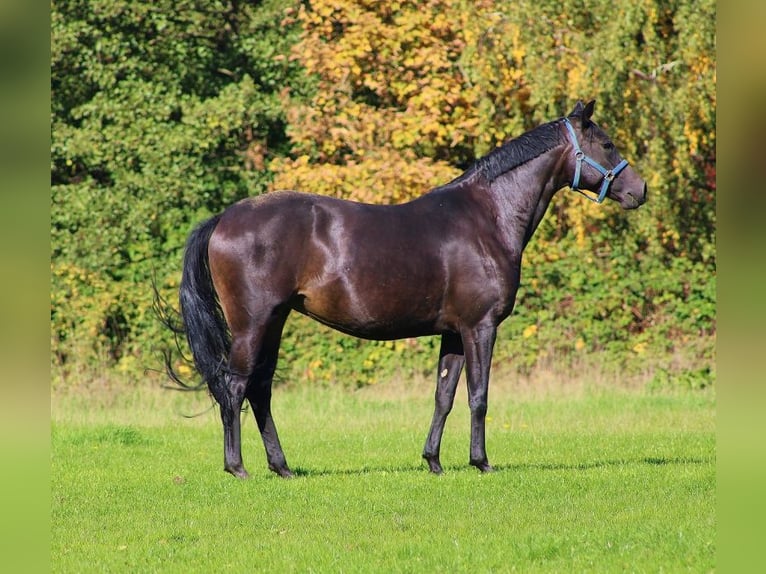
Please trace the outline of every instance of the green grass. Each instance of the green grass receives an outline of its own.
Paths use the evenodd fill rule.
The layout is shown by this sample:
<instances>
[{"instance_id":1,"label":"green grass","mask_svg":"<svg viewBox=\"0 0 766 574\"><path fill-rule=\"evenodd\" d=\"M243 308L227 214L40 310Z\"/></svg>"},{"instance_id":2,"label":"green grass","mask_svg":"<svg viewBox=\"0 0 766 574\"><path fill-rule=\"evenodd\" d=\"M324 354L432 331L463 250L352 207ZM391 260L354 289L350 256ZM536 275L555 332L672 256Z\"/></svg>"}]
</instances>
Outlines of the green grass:
<instances>
[{"instance_id":1,"label":"green grass","mask_svg":"<svg viewBox=\"0 0 766 574\"><path fill-rule=\"evenodd\" d=\"M267 472L262 446L250 414L244 413L243 454L252 479L240 482L222 471L221 430L216 410L190 420L180 416L206 410L210 402L202 395L147 392L117 395L107 393L54 395L52 407L52 563L55 572L116 571L204 572L233 570L305 572L571 572L703 572L715 569L715 391L654 394L636 390L550 389L540 392L500 385L491 389L487 451L498 472L484 476L468 465L468 414L463 391L447 425L442 448L443 476L430 476L419 456L430 420L432 388L423 386L384 385L353 392L329 388L279 388L275 394L275 415L288 460L298 477L285 481Z\"/></svg>"}]
</instances>

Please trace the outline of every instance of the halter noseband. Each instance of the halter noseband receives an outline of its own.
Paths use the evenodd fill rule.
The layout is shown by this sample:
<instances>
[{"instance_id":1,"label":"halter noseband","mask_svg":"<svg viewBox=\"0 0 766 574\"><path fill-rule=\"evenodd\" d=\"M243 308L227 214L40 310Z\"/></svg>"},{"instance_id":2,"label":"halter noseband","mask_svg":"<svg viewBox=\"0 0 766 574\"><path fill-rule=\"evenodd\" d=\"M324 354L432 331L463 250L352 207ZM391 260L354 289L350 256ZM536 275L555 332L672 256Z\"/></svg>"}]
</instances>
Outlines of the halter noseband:
<instances>
[{"instance_id":1,"label":"halter noseband","mask_svg":"<svg viewBox=\"0 0 766 574\"><path fill-rule=\"evenodd\" d=\"M583 195L590 200L599 204L603 202L612 182L624 168L628 165L628 161L624 159L611 169L606 169L597 162L585 154L580 147L573 127L568 118L564 118L564 122L568 131L570 139L573 145L575 153L576 165L573 181L571 185L571 189ZM584 193L579 187L582 164L583 160L597 170L603 177L598 197L594 198Z\"/></svg>"}]
</instances>

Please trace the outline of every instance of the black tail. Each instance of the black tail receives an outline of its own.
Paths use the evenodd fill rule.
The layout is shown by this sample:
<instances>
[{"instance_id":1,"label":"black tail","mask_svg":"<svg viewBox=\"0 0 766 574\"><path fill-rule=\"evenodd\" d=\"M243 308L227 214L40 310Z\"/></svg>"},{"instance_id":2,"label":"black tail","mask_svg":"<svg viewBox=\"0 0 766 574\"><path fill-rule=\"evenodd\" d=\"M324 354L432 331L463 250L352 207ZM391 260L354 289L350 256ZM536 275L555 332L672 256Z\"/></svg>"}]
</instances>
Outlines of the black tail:
<instances>
[{"instance_id":1,"label":"black tail","mask_svg":"<svg viewBox=\"0 0 766 574\"><path fill-rule=\"evenodd\" d=\"M165 310L161 314L161 320L177 334L184 333L191 350L194 364L203 381L197 386L188 385L176 374L172 367L170 357L166 352L165 364L168 375L183 388L188 390L202 388L206 382L212 396L219 397L218 390L223 388L225 370L228 360L231 342L224 316L215 291L210 273L207 250L210 237L220 218L220 215L207 220L193 230L186 243L179 297L182 327ZM154 303L162 310L163 301Z\"/></svg>"}]
</instances>

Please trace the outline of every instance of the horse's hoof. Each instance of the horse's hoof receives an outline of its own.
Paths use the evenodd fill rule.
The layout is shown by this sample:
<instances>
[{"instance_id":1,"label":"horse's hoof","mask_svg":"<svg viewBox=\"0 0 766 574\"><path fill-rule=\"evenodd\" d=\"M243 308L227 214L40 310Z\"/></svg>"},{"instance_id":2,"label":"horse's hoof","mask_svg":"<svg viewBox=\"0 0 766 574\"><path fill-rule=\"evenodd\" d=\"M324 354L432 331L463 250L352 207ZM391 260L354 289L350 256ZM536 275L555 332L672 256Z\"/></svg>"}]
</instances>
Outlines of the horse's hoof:
<instances>
[{"instance_id":1,"label":"horse's hoof","mask_svg":"<svg viewBox=\"0 0 766 574\"><path fill-rule=\"evenodd\" d=\"M473 462L469 463L474 466L483 473L489 473L494 472L495 469L486 461L477 462Z\"/></svg>"},{"instance_id":2,"label":"horse's hoof","mask_svg":"<svg viewBox=\"0 0 766 574\"><path fill-rule=\"evenodd\" d=\"M249 478L248 472L241 465L236 467L225 467L224 470L237 478L241 479L245 479Z\"/></svg>"},{"instance_id":3,"label":"horse's hoof","mask_svg":"<svg viewBox=\"0 0 766 574\"><path fill-rule=\"evenodd\" d=\"M429 465L429 469L431 473L438 475L443 473L443 469L438 458L439 457L433 457L424 455L423 457Z\"/></svg>"},{"instance_id":4,"label":"horse's hoof","mask_svg":"<svg viewBox=\"0 0 766 574\"><path fill-rule=\"evenodd\" d=\"M280 467L269 465L269 469L273 472L277 474L281 477L287 479L295 477L288 467L284 466L278 466Z\"/></svg>"}]
</instances>

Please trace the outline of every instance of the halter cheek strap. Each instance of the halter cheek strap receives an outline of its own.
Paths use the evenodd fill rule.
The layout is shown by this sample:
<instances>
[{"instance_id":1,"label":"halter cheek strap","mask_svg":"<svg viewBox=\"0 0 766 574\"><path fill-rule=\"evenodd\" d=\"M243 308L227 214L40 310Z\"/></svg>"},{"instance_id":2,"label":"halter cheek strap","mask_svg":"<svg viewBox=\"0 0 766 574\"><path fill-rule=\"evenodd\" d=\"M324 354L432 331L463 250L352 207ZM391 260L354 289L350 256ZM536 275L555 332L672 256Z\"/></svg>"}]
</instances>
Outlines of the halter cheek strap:
<instances>
[{"instance_id":1,"label":"halter cheek strap","mask_svg":"<svg viewBox=\"0 0 766 574\"><path fill-rule=\"evenodd\" d=\"M604 201L612 182L628 164L628 161L624 159L611 169L607 169L602 166L583 152L579 145L576 134L572 125L568 118L564 118L564 122L569 134L575 153L576 164L574 177L571 185L571 189L583 195L590 200L600 204ZM599 193L598 198L595 199L588 195L583 193L579 187L582 165L583 161L593 167L601 174L603 179Z\"/></svg>"}]
</instances>

